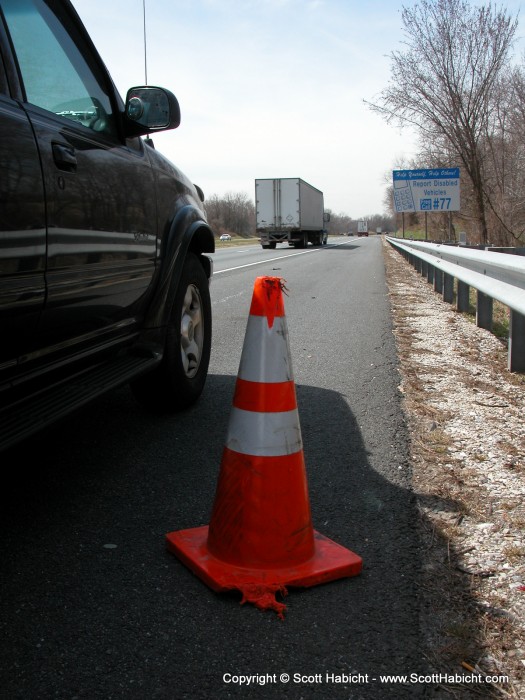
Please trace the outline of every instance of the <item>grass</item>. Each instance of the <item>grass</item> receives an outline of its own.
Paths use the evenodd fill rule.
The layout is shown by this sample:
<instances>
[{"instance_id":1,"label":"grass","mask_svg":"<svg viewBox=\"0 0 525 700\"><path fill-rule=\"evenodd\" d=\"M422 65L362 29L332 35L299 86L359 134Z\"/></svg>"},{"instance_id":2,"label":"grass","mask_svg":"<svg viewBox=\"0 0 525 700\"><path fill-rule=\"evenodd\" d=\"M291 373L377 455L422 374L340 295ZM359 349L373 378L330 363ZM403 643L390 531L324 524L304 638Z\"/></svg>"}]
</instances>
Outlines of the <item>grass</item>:
<instances>
[{"instance_id":1,"label":"grass","mask_svg":"<svg viewBox=\"0 0 525 700\"><path fill-rule=\"evenodd\" d=\"M242 238L244 237L233 236L230 241L222 241L217 237L215 241L216 249L241 246L254 245L259 245L260 243L258 237Z\"/></svg>"},{"instance_id":2,"label":"grass","mask_svg":"<svg viewBox=\"0 0 525 700\"><path fill-rule=\"evenodd\" d=\"M509 544L504 548L503 552L507 560L511 563L515 565L519 564L521 560L525 557L525 547L521 545L515 544Z\"/></svg>"},{"instance_id":3,"label":"grass","mask_svg":"<svg viewBox=\"0 0 525 700\"><path fill-rule=\"evenodd\" d=\"M498 338L506 342L508 340L510 316L509 309L505 305L494 299L493 306L492 333ZM475 322L476 315L477 295L477 290L471 287L469 291L469 310L463 314L471 321ZM457 280L455 280L454 293L454 304L457 299Z\"/></svg>"},{"instance_id":4,"label":"grass","mask_svg":"<svg viewBox=\"0 0 525 700\"><path fill-rule=\"evenodd\" d=\"M400 238L404 238L408 240L426 240L430 241L443 240L450 240L446 234L444 238L442 233L438 233L439 238L436 238L436 232L432 232L429 230L426 238L424 228L409 228L411 229L405 229L404 237L402 229L398 229L395 233L395 237Z\"/></svg>"},{"instance_id":5,"label":"grass","mask_svg":"<svg viewBox=\"0 0 525 700\"><path fill-rule=\"evenodd\" d=\"M220 241L218 235L215 239L216 249L218 250L222 248L235 247L241 246L256 245L260 245L260 240L258 237L254 236L246 238L238 236L232 236L232 239L229 241ZM284 242L280 245L287 246L286 242ZM330 241L331 236L329 236Z\"/></svg>"},{"instance_id":6,"label":"grass","mask_svg":"<svg viewBox=\"0 0 525 700\"><path fill-rule=\"evenodd\" d=\"M402 229L398 230L394 234L397 238L401 238L417 240L425 240L425 231L421 229L405 229L404 237Z\"/></svg>"}]
</instances>

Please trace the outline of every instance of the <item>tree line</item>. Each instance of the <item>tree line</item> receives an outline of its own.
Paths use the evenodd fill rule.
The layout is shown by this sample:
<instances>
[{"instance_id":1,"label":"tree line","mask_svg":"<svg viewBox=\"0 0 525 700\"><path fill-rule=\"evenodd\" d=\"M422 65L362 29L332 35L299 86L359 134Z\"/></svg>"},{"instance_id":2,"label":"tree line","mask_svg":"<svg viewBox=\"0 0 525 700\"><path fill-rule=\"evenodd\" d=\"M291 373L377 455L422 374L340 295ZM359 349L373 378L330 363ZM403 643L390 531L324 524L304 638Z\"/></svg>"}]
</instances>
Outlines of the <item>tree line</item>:
<instances>
[{"instance_id":1,"label":"tree line","mask_svg":"<svg viewBox=\"0 0 525 700\"><path fill-rule=\"evenodd\" d=\"M254 203L247 194L242 192L238 193L229 192L221 196L214 194L206 198L205 206L209 224L217 236L224 234L237 235L243 237L247 237L255 235L256 223L256 216Z\"/></svg>"},{"instance_id":2,"label":"tree line","mask_svg":"<svg viewBox=\"0 0 525 700\"><path fill-rule=\"evenodd\" d=\"M518 21L504 7L497 7L490 2L475 7L467 0L421 0L411 8L403 8L401 16L405 37L402 49L390 53L391 67L390 80L375 102L366 104L389 123L413 128L418 138L418 156L411 161L395 163L394 169L415 169L461 167L461 212L453 214L454 230L465 230L469 242L510 246L525 245L525 57L520 64L512 61ZM448 228L448 215L432 214L428 219L430 227L445 235ZM390 187L385 202L393 213L392 191ZM411 215L412 224L422 215Z\"/></svg>"},{"instance_id":3,"label":"tree line","mask_svg":"<svg viewBox=\"0 0 525 700\"><path fill-rule=\"evenodd\" d=\"M228 234L243 237L256 236L256 213L255 204L245 192L230 192L220 196L214 193L206 199L205 204L208 221L216 235ZM330 215L330 221L325 224L329 234L336 235L357 232L357 220L344 213L334 213L330 209L326 210ZM374 231L379 227L383 231L394 231L394 221L392 216L381 214L375 214L361 217L368 221L369 230Z\"/></svg>"},{"instance_id":4,"label":"tree line","mask_svg":"<svg viewBox=\"0 0 525 700\"><path fill-rule=\"evenodd\" d=\"M330 210L326 210L330 215L330 220L326 225L329 234L336 235L352 233L350 234L357 234L358 220L351 217L344 213L335 213ZM368 223L368 230L373 232L379 229L383 232L392 232L395 228L394 216L382 214L373 214L359 217Z\"/></svg>"}]
</instances>

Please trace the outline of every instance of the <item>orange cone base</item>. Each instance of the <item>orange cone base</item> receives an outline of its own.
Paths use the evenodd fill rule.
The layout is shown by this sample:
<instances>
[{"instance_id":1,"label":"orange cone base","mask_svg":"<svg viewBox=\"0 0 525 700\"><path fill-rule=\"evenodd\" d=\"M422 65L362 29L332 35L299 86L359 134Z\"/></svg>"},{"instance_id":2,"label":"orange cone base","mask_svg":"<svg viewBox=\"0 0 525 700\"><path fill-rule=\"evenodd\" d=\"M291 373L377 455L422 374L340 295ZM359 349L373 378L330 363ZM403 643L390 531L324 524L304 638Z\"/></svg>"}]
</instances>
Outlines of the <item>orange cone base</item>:
<instances>
[{"instance_id":1,"label":"orange cone base","mask_svg":"<svg viewBox=\"0 0 525 700\"><path fill-rule=\"evenodd\" d=\"M208 525L195 528L173 532L166 535L168 549L213 590L217 592L224 592L235 589L240 591L243 596L241 603L249 602L261 609L273 609L283 619L286 606L276 600L275 595L278 591L283 595L287 594L286 586L309 587L342 578L358 575L362 568L362 558L314 530L315 551L313 557L298 565L278 568L250 568L228 563L218 559L209 553L207 545Z\"/></svg>"}]
</instances>

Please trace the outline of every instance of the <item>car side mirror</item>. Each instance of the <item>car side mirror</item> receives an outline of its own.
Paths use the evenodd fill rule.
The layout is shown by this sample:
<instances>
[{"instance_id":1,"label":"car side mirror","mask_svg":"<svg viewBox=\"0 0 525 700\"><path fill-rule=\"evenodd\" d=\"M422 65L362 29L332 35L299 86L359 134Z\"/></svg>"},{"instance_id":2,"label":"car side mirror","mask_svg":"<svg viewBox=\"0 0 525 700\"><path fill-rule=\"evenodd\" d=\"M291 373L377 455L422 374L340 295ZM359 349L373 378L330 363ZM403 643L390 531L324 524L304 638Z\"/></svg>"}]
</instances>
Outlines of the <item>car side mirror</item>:
<instances>
[{"instance_id":1,"label":"car side mirror","mask_svg":"<svg viewBox=\"0 0 525 700\"><path fill-rule=\"evenodd\" d=\"M180 125L181 117L179 104L174 94L164 88L144 86L130 88L127 93L125 111L127 125L134 136L144 135L152 132L173 129Z\"/></svg>"}]
</instances>

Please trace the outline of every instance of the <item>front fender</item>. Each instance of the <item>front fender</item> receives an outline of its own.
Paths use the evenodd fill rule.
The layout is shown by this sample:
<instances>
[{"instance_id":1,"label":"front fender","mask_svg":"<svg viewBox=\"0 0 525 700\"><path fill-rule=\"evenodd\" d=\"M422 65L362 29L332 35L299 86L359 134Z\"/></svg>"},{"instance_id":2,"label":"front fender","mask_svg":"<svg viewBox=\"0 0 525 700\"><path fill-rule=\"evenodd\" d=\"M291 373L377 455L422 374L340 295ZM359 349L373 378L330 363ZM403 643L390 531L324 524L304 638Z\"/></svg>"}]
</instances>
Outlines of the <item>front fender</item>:
<instances>
[{"instance_id":1,"label":"front fender","mask_svg":"<svg viewBox=\"0 0 525 700\"><path fill-rule=\"evenodd\" d=\"M168 234L164 239L161 250L159 277L156 288L145 323L145 330L161 329L166 326L188 250L200 256L206 253L212 253L215 249L215 245L213 233L209 226L202 217L202 213L192 205L187 205L179 210L170 227ZM202 264L209 279L211 275L211 261L202 259Z\"/></svg>"}]
</instances>

